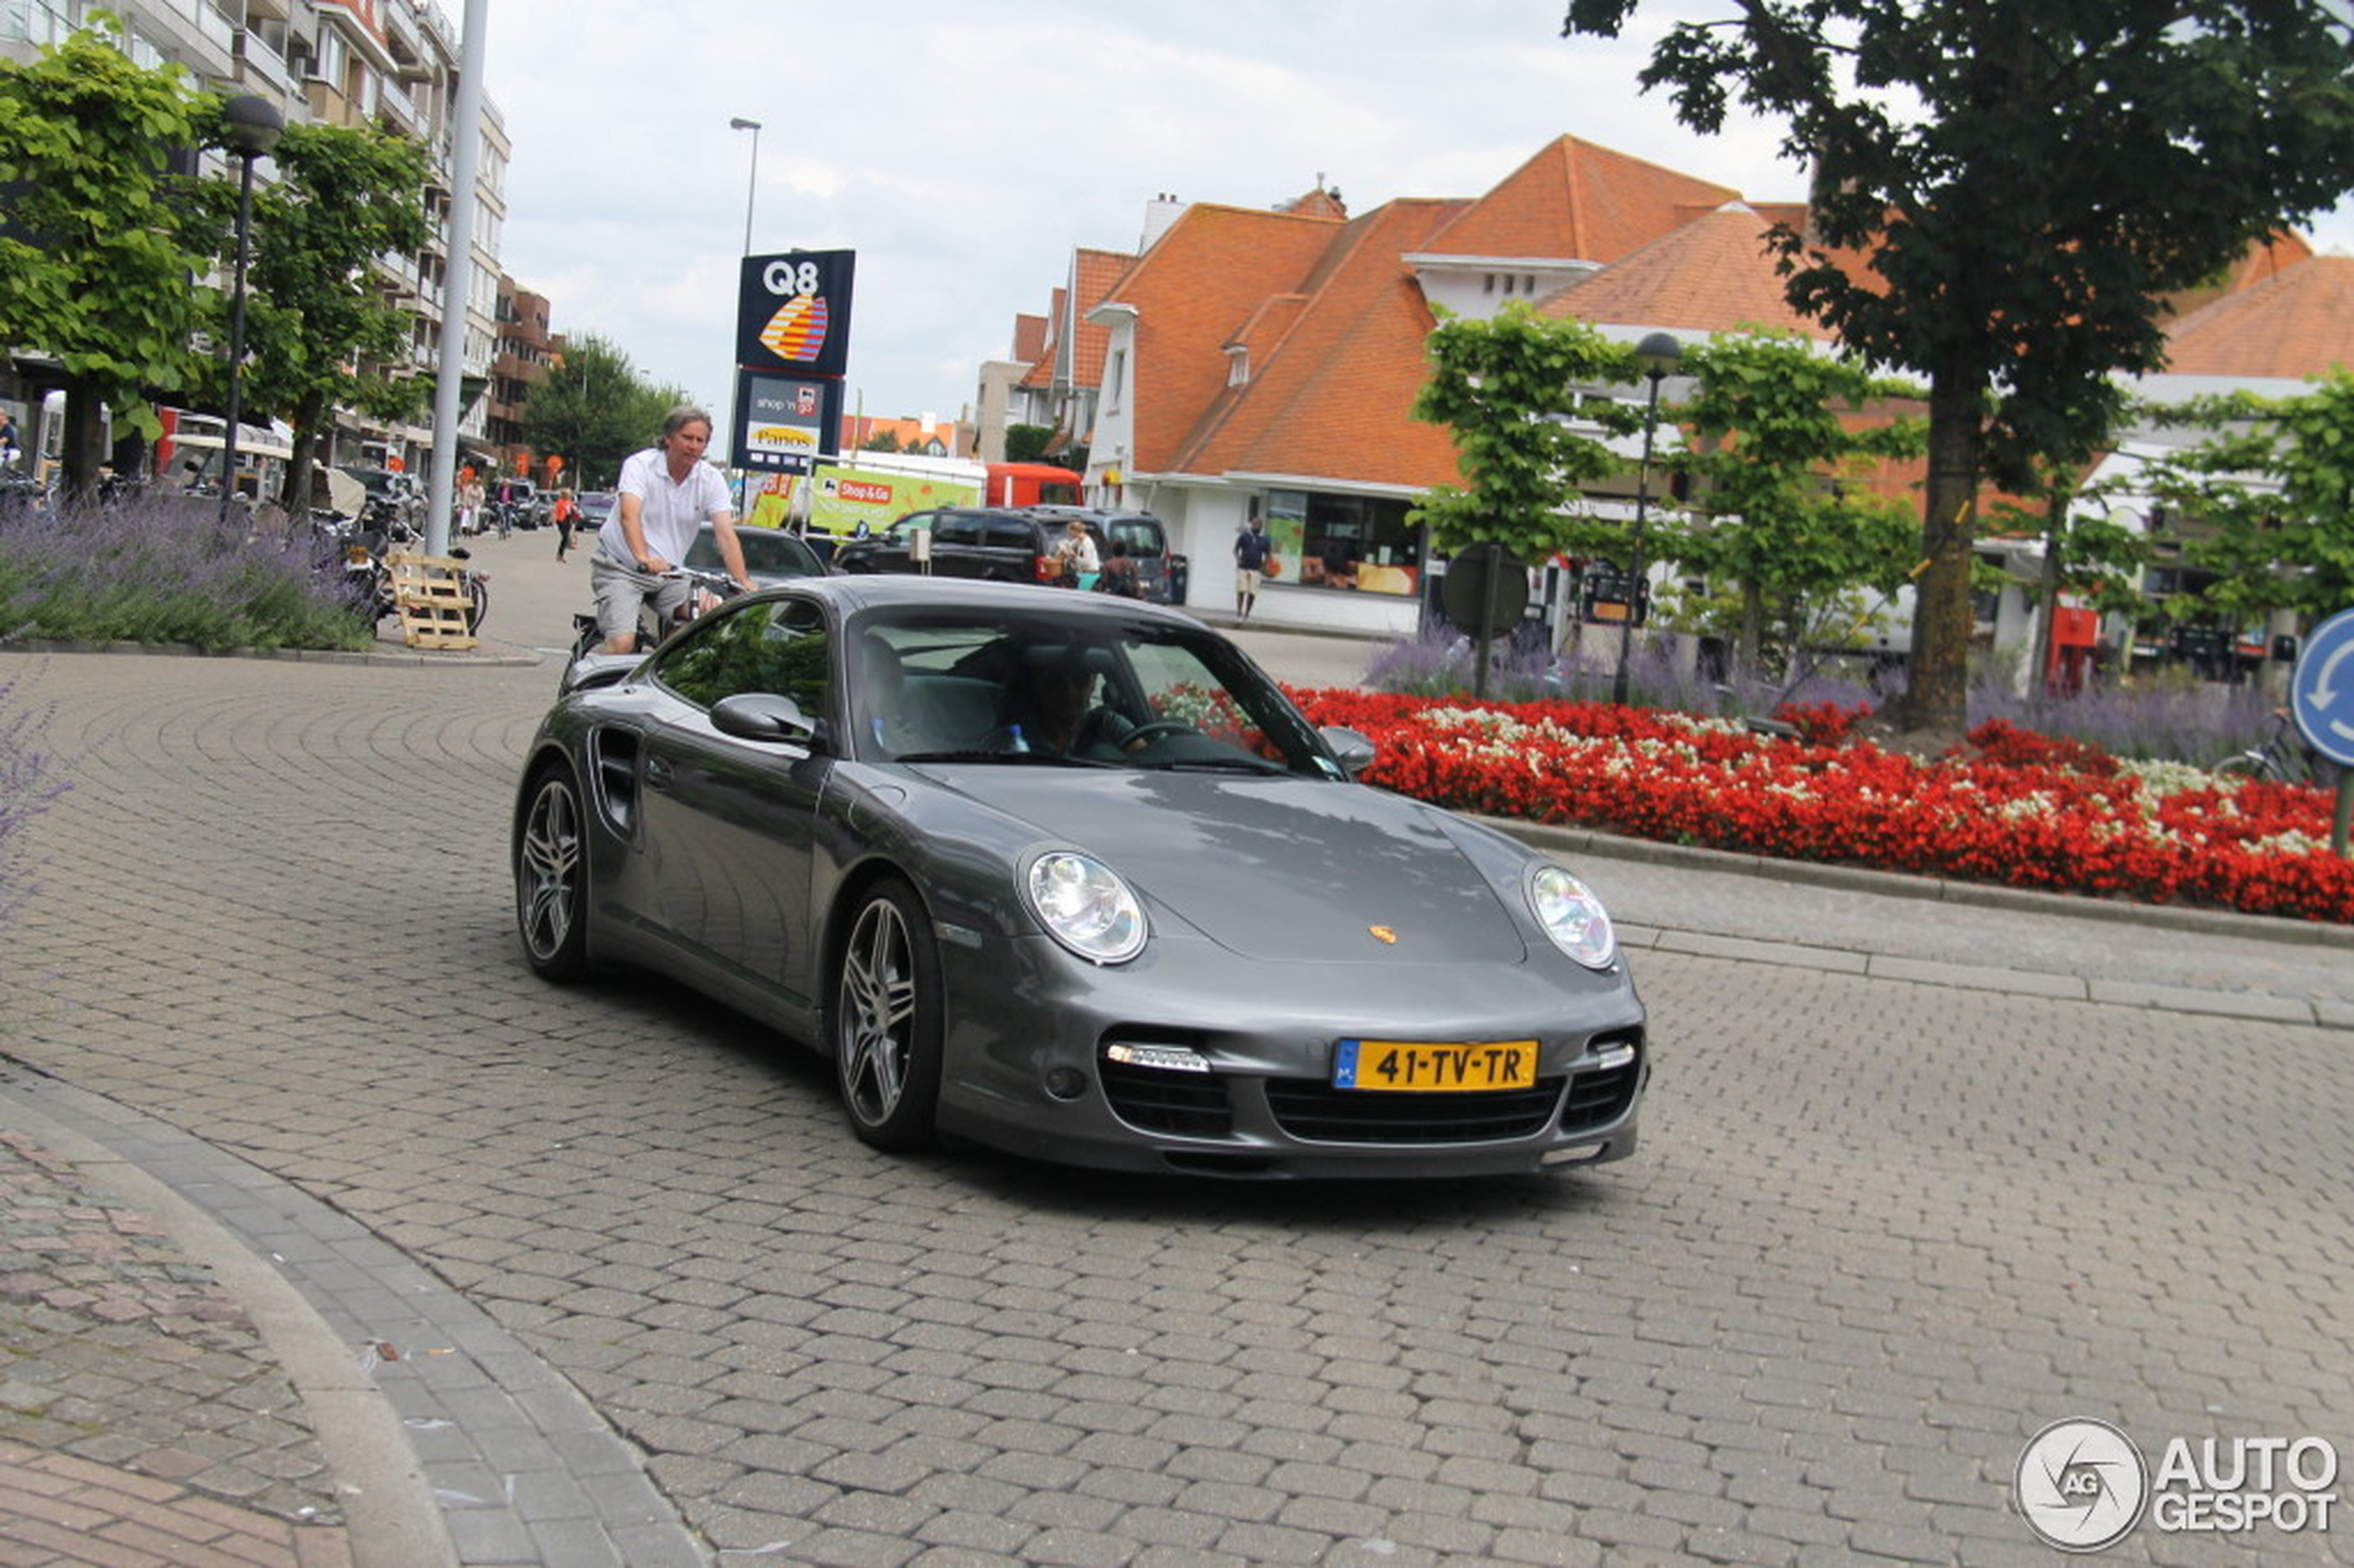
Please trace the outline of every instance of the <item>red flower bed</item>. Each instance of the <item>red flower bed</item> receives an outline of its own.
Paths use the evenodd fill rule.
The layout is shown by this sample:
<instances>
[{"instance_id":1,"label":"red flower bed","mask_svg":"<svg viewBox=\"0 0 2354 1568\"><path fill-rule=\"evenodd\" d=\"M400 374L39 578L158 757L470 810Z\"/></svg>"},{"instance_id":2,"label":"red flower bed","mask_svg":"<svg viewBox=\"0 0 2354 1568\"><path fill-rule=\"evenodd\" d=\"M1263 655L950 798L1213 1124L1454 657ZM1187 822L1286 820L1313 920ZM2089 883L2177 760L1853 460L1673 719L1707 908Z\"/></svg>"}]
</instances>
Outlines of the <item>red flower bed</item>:
<instances>
[{"instance_id":1,"label":"red flower bed","mask_svg":"<svg viewBox=\"0 0 2354 1568\"><path fill-rule=\"evenodd\" d=\"M1313 723L1357 727L1380 748L1367 781L1454 809L1752 854L2153 903L2192 904L2354 924L2354 862L2329 851L2331 796L2320 790L2220 778L2181 767L2137 770L2095 749L1997 724L1980 727L1962 753L1927 763L1844 739L1855 715L1808 709L1778 715L1800 729L1798 740L1754 735L1737 723L1585 702L1487 703L1347 689L1293 692Z\"/></svg>"}]
</instances>

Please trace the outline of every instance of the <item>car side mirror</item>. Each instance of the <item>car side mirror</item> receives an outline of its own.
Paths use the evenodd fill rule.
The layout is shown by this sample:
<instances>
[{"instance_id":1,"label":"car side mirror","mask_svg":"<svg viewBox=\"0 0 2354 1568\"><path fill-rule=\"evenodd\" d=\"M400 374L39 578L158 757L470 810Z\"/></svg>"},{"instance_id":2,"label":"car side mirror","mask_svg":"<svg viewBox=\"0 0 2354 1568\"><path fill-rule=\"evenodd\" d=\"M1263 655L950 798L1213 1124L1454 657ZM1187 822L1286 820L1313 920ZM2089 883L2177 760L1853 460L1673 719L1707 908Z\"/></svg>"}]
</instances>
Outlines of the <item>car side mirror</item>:
<instances>
[{"instance_id":1,"label":"car side mirror","mask_svg":"<svg viewBox=\"0 0 2354 1568\"><path fill-rule=\"evenodd\" d=\"M1353 778L1374 762L1378 754L1375 743L1359 730L1345 727L1324 727L1319 729L1319 735L1347 775Z\"/></svg>"},{"instance_id":2,"label":"car side mirror","mask_svg":"<svg viewBox=\"0 0 2354 1568\"><path fill-rule=\"evenodd\" d=\"M721 733L750 741L804 745L819 750L823 727L807 717L793 699L772 692L738 693L722 699L711 711L711 722Z\"/></svg>"}]
</instances>

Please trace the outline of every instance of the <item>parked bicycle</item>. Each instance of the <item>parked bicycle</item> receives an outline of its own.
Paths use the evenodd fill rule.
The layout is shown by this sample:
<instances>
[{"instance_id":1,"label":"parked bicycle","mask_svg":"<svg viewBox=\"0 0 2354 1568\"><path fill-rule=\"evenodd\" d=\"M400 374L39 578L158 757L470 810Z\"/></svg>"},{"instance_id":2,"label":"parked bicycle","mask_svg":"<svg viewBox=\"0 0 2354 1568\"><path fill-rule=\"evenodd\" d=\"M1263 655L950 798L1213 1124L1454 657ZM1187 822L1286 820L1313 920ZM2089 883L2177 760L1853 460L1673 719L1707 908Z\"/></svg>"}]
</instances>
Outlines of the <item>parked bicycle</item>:
<instances>
[{"instance_id":1,"label":"parked bicycle","mask_svg":"<svg viewBox=\"0 0 2354 1568\"><path fill-rule=\"evenodd\" d=\"M2310 745L2296 725L2290 709L2284 707L2272 709L2267 736L2259 746L2228 756L2212 767L2216 773L2289 784L2319 787L2335 782L2335 768Z\"/></svg>"}]
</instances>

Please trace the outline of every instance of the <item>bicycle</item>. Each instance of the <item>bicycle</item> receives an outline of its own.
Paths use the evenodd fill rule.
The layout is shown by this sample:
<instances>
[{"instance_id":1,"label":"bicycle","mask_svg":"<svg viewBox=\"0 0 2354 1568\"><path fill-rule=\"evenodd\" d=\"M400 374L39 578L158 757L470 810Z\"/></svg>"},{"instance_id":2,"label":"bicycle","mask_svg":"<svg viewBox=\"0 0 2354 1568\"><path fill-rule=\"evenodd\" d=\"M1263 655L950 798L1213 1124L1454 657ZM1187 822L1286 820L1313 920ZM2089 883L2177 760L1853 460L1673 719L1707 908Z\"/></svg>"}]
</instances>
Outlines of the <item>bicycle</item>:
<instances>
[{"instance_id":1,"label":"bicycle","mask_svg":"<svg viewBox=\"0 0 2354 1568\"><path fill-rule=\"evenodd\" d=\"M570 690L580 680L583 660L601 657L627 662L660 646L695 619L742 591L725 573L676 564L658 575L665 581L686 581L692 588L664 617L657 617L650 601L641 604L635 650L621 655L602 654L603 639L595 614L574 614L575 641L559 680L559 691Z\"/></svg>"},{"instance_id":2,"label":"bicycle","mask_svg":"<svg viewBox=\"0 0 2354 1568\"><path fill-rule=\"evenodd\" d=\"M2294 785L2321 786L2324 781L2322 776L2324 763L2297 729L2289 708L2273 708L2266 739L2259 746L2235 753L2215 764L2211 771L2224 775Z\"/></svg>"}]
</instances>

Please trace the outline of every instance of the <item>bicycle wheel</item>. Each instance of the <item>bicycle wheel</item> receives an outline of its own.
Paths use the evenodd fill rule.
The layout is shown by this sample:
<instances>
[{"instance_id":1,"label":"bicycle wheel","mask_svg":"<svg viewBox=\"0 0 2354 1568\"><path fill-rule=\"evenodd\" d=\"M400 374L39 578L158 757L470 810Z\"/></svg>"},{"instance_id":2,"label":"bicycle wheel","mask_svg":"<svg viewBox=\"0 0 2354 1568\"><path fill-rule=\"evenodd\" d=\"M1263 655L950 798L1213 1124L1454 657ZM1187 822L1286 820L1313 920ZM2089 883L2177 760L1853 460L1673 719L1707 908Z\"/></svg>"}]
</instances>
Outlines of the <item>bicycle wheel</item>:
<instances>
[{"instance_id":1,"label":"bicycle wheel","mask_svg":"<svg viewBox=\"0 0 2354 1568\"><path fill-rule=\"evenodd\" d=\"M2267 752L2248 751L2226 758L2213 765L2210 771L2220 775L2278 782L2283 780L2282 771L2272 756Z\"/></svg>"}]
</instances>

